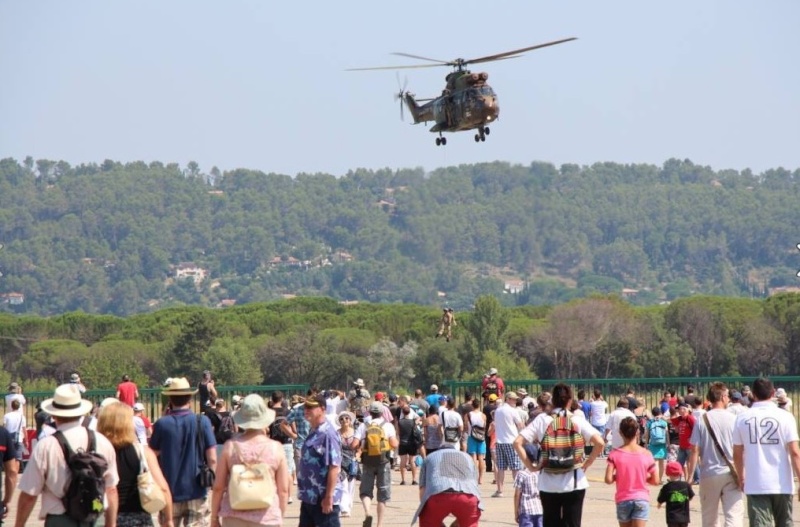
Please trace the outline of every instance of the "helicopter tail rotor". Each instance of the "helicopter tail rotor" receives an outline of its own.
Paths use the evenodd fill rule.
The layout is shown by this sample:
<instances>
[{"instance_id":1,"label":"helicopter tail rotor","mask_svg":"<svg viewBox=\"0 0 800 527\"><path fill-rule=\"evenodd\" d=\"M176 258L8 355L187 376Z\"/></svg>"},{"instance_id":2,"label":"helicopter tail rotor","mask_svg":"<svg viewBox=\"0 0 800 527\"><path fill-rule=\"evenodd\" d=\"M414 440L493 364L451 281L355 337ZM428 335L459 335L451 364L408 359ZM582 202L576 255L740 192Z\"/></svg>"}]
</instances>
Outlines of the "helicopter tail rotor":
<instances>
[{"instance_id":1,"label":"helicopter tail rotor","mask_svg":"<svg viewBox=\"0 0 800 527\"><path fill-rule=\"evenodd\" d=\"M399 101L400 107L400 111L401 121L404 121L404 97L406 94L406 88L408 83L408 79L406 76L403 83L401 86L399 74L396 74L399 92L394 95L395 99Z\"/></svg>"}]
</instances>

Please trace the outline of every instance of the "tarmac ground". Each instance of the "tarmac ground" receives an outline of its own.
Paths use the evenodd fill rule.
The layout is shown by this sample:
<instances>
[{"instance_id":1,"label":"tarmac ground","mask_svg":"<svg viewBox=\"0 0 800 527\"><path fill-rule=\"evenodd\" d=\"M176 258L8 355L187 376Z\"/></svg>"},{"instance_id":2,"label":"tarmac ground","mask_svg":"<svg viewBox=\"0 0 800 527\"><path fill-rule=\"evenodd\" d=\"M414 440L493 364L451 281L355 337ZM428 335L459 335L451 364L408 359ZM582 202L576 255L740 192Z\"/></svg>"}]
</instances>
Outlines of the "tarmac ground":
<instances>
[{"instance_id":1,"label":"tarmac ground","mask_svg":"<svg viewBox=\"0 0 800 527\"><path fill-rule=\"evenodd\" d=\"M615 485L607 485L602 481L606 464L604 460L598 459L589 470L590 487L587 491L583 509L583 525L591 527L613 527L618 525L614 501ZM483 511L480 525L491 526L513 526L517 524L513 517L513 482L510 472L506 472L503 498L490 497L497 487L490 482L494 479L492 473L485 473L481 487ZM398 526L408 527L419 502L419 491L417 486L408 485L400 486L400 472L396 470L393 474L392 499L387 506L383 527ZM654 485L651 489L651 514L647 525L655 527L666 527L665 510L656 508L656 500L660 487ZM350 517L341 518L341 526L362 526L365 517L363 508L356 497ZM293 503L289 505L283 524L288 527L296 527L299 517L299 501L295 498ZM691 503L691 525L701 525L699 497L695 496ZM44 525L43 521L38 519L39 502L35 508L25 527L39 527ZM9 513L4 525L14 526L16 503L16 495ZM793 524L800 525L800 502L794 501ZM373 516L376 516L376 504L372 503ZM377 518L373 517L372 527L377 527ZM407 473L407 483L410 483L410 473ZM719 525L724 525L721 515ZM695 493L698 494L698 487L694 487ZM448 526L451 520L447 520Z\"/></svg>"}]
</instances>

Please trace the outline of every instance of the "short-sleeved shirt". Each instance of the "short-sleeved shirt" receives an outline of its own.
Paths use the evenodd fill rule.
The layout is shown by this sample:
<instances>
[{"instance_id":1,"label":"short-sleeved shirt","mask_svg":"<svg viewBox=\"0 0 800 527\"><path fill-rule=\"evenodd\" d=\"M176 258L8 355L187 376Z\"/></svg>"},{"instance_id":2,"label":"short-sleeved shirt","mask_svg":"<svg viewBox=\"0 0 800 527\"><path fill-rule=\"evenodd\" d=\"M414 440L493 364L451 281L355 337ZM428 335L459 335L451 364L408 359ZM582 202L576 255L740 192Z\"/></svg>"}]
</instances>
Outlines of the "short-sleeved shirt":
<instances>
[{"instance_id":1,"label":"short-sleeved shirt","mask_svg":"<svg viewBox=\"0 0 800 527\"><path fill-rule=\"evenodd\" d=\"M696 422L695 418L691 415L684 416L678 416L671 419L671 422L677 431L678 435L679 448L684 449L690 449L691 447L690 438Z\"/></svg>"},{"instance_id":2,"label":"short-sleeved shirt","mask_svg":"<svg viewBox=\"0 0 800 527\"><path fill-rule=\"evenodd\" d=\"M518 471L514 481L514 488L520 490L519 514L539 515L543 514L542 504L539 494L539 474L536 472L531 472L526 468L521 469L523 470Z\"/></svg>"},{"instance_id":3,"label":"short-sleeved shirt","mask_svg":"<svg viewBox=\"0 0 800 527\"><path fill-rule=\"evenodd\" d=\"M339 433L326 419L319 427L311 430L303 444L297 476L298 496L302 502L313 505L319 503L325 495L327 486L327 476L331 466L341 466L342 454L341 439Z\"/></svg>"},{"instance_id":4,"label":"short-sleeved shirt","mask_svg":"<svg viewBox=\"0 0 800 527\"><path fill-rule=\"evenodd\" d=\"M443 427L448 428L453 428L460 427L463 431L464 427L464 421L461 415L457 411L453 410L448 410L443 413L442 419ZM454 445L458 445L460 442L460 436L455 442L451 442L448 444Z\"/></svg>"},{"instance_id":5,"label":"short-sleeved shirt","mask_svg":"<svg viewBox=\"0 0 800 527\"><path fill-rule=\"evenodd\" d=\"M502 404L497 409L494 414L495 431L496 443L501 444L509 444L513 443L517 436L519 430L518 425L525 423L521 417L515 406L508 404Z\"/></svg>"},{"instance_id":6,"label":"short-sleeved shirt","mask_svg":"<svg viewBox=\"0 0 800 527\"><path fill-rule=\"evenodd\" d=\"M539 478L539 489L544 492L565 493L588 488L588 481L582 468L578 468L576 473L570 472L559 474L555 474L542 471ZM542 413L519 433L530 443L540 442L553 419L551 415ZM586 419L573 421L578 426L586 444L590 443L593 436L601 434ZM562 410L557 408L554 413Z\"/></svg>"},{"instance_id":7,"label":"short-sleeved shirt","mask_svg":"<svg viewBox=\"0 0 800 527\"><path fill-rule=\"evenodd\" d=\"M206 497L206 489L198 484L197 477L204 453L197 450L197 438L198 428L197 415L187 409L179 409L158 419L154 425L150 445L152 449L158 453L159 464L172 493L174 502L183 502L195 499L200 499ZM201 416L202 430L206 450L217 445L210 421L206 416Z\"/></svg>"},{"instance_id":8,"label":"short-sleeved shirt","mask_svg":"<svg viewBox=\"0 0 800 527\"><path fill-rule=\"evenodd\" d=\"M137 388L136 384L131 381L126 381L121 383L117 386L117 390L119 393L119 398L120 402L124 403L131 407L136 403Z\"/></svg>"},{"instance_id":9,"label":"short-sleeved shirt","mask_svg":"<svg viewBox=\"0 0 800 527\"><path fill-rule=\"evenodd\" d=\"M605 426L608 419L608 405L606 401L602 400L595 400L590 402L591 411L589 418L590 422L593 426L600 427Z\"/></svg>"},{"instance_id":10,"label":"short-sleeved shirt","mask_svg":"<svg viewBox=\"0 0 800 527\"><path fill-rule=\"evenodd\" d=\"M698 446L700 458L700 477L723 475L729 474L730 470L726 461L720 455L706 426L705 419L701 417L694 426L689 442L694 446ZM733 448L732 437L736 416L725 409L712 409L706 413L715 435L727 458L732 463L733 461Z\"/></svg>"},{"instance_id":11,"label":"short-sleeved shirt","mask_svg":"<svg viewBox=\"0 0 800 527\"><path fill-rule=\"evenodd\" d=\"M608 456L608 464L614 466L616 474L616 484L615 503L631 500L649 500L649 485L648 481L649 474L656 471L655 461L652 454L645 449L638 452L630 452L618 449L613 449Z\"/></svg>"},{"instance_id":12,"label":"short-sleeved shirt","mask_svg":"<svg viewBox=\"0 0 800 527\"><path fill-rule=\"evenodd\" d=\"M610 415L605 425L606 430L611 430L611 440L612 448L619 448L624 445L624 439L620 432L620 425L623 420L628 417L636 418L635 414L626 408L617 407Z\"/></svg>"},{"instance_id":13,"label":"short-sleeved shirt","mask_svg":"<svg viewBox=\"0 0 800 527\"><path fill-rule=\"evenodd\" d=\"M42 496L39 518L44 520L48 514L59 515L66 512L62 499L65 494L70 475L61 446L55 436L48 436L38 442L34 448L25 470L18 483L18 489L32 496ZM96 440L96 452L104 457L109 464L104 476L106 489L115 488L119 481L116 460L116 452L107 438L98 432L94 432ZM88 430L79 421L61 424L59 429L72 449L85 448L88 444Z\"/></svg>"},{"instance_id":14,"label":"short-sleeved shirt","mask_svg":"<svg viewBox=\"0 0 800 527\"><path fill-rule=\"evenodd\" d=\"M24 407L26 403L26 399L23 394L15 393L10 393L5 396L6 408L6 412L12 412L11 403L14 400L18 400L20 403L20 407Z\"/></svg>"},{"instance_id":15,"label":"short-sleeved shirt","mask_svg":"<svg viewBox=\"0 0 800 527\"><path fill-rule=\"evenodd\" d=\"M24 437L20 433L21 430L27 426L25 417L21 410L5 413L3 420L3 425L8 432L12 435L12 439L18 443L22 443L24 441Z\"/></svg>"},{"instance_id":16,"label":"short-sleeved shirt","mask_svg":"<svg viewBox=\"0 0 800 527\"><path fill-rule=\"evenodd\" d=\"M668 524L688 524L690 521L690 511L689 502L694 497L694 493L688 482L678 480L676 481L670 481L661 488L657 499L658 503L666 503L666 519Z\"/></svg>"},{"instance_id":17,"label":"short-sleeved shirt","mask_svg":"<svg viewBox=\"0 0 800 527\"><path fill-rule=\"evenodd\" d=\"M798 441L797 423L795 417L790 413L780 409L770 401L757 401L745 412L737 416L732 437L733 445L743 445L745 477L744 493L749 495L770 494L793 494L793 473L788 450L789 443Z\"/></svg>"}]
</instances>

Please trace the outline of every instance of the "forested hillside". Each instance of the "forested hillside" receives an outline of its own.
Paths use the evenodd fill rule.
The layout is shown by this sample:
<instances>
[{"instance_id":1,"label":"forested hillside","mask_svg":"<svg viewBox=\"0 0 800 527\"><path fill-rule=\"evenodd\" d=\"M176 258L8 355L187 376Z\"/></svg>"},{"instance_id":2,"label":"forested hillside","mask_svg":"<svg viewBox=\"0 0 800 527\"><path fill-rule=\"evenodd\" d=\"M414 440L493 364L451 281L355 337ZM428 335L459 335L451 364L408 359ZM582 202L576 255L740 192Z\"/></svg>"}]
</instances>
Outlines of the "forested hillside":
<instances>
[{"instance_id":1,"label":"forested hillside","mask_svg":"<svg viewBox=\"0 0 800 527\"><path fill-rule=\"evenodd\" d=\"M242 169L221 173L215 167L205 172L193 162L183 169L176 164L108 162L71 167L66 162L0 160L0 279L1 309L21 313L51 314L75 311L124 315L184 304L215 306L270 300L285 295L322 295L349 301L400 302L468 308L480 294L500 295L506 304L553 304L593 293L619 293L626 287L632 303L651 304L699 292L723 295L760 296L767 287L796 284L800 170L774 169L758 175L746 171L714 171L687 161L669 160L662 166L601 163L586 167L543 163L520 166L497 163L452 167L427 174L422 169L353 171L341 177L325 174L277 175ZM501 295L506 281L528 284L519 294Z\"/></svg>"},{"instance_id":2,"label":"forested hillside","mask_svg":"<svg viewBox=\"0 0 800 527\"><path fill-rule=\"evenodd\" d=\"M506 379L623 378L639 377L797 375L800 371L800 294L783 294L764 299L697 296L679 299L666 306L632 306L617 296L594 296L551 307L503 307L495 296L479 296L472 311L456 313L457 324L450 342L434 337L440 313L437 308L410 304L362 304L345 306L330 298L302 298L234 306L226 310L189 306L124 317L71 313L50 317L0 314L0 386L14 380L22 383L26 391L51 389L77 370L89 388L113 388L126 373L141 386L158 386L167 377L182 375L196 382L204 369L211 369L221 385L308 383L326 387L348 388L355 378L363 378L371 389L402 391L451 379L478 380L492 366Z\"/></svg>"}]
</instances>

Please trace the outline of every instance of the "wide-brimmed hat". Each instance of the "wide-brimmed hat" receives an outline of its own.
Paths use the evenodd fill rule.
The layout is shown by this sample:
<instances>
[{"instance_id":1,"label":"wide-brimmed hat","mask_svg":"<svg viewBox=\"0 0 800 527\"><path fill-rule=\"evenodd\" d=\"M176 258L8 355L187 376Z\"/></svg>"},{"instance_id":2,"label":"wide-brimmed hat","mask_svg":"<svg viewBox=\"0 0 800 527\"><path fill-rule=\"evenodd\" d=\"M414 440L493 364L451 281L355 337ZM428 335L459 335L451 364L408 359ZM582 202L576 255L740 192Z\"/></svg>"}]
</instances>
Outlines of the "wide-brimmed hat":
<instances>
[{"instance_id":1,"label":"wide-brimmed hat","mask_svg":"<svg viewBox=\"0 0 800 527\"><path fill-rule=\"evenodd\" d=\"M521 388L517 389L517 394L523 396L527 396L528 394L527 390L524 388Z\"/></svg>"},{"instance_id":2,"label":"wide-brimmed hat","mask_svg":"<svg viewBox=\"0 0 800 527\"><path fill-rule=\"evenodd\" d=\"M178 377L168 379L169 383L166 383L162 393L167 396L176 395L193 395L198 392L198 388L193 388L185 377L176 378Z\"/></svg>"},{"instance_id":3,"label":"wide-brimmed hat","mask_svg":"<svg viewBox=\"0 0 800 527\"><path fill-rule=\"evenodd\" d=\"M276 412L272 409L268 408L263 398L257 394L249 394L242 401L239 410L234 414L233 419L238 427L244 429L254 429L263 430L268 428L274 421L276 417Z\"/></svg>"},{"instance_id":4,"label":"wide-brimmed hat","mask_svg":"<svg viewBox=\"0 0 800 527\"><path fill-rule=\"evenodd\" d=\"M354 416L356 415L349 411L343 411L338 414L337 418L337 422L341 423L342 416L343 417L349 417L350 420L352 424L355 424L356 417Z\"/></svg>"},{"instance_id":5,"label":"wide-brimmed hat","mask_svg":"<svg viewBox=\"0 0 800 527\"><path fill-rule=\"evenodd\" d=\"M321 407L325 409L327 404L327 400L322 393L318 393L311 396L307 397L303 404L307 408L312 408Z\"/></svg>"},{"instance_id":6,"label":"wide-brimmed hat","mask_svg":"<svg viewBox=\"0 0 800 527\"><path fill-rule=\"evenodd\" d=\"M363 379L359 378L355 380L353 384L356 386L360 387L364 387L364 383Z\"/></svg>"},{"instance_id":7,"label":"wide-brimmed hat","mask_svg":"<svg viewBox=\"0 0 800 527\"><path fill-rule=\"evenodd\" d=\"M88 414L91 410L93 406L92 402L81 398L81 393L75 384L64 384L57 387L52 398L42 401L41 406L44 411L53 416L62 417L79 417Z\"/></svg>"}]
</instances>

